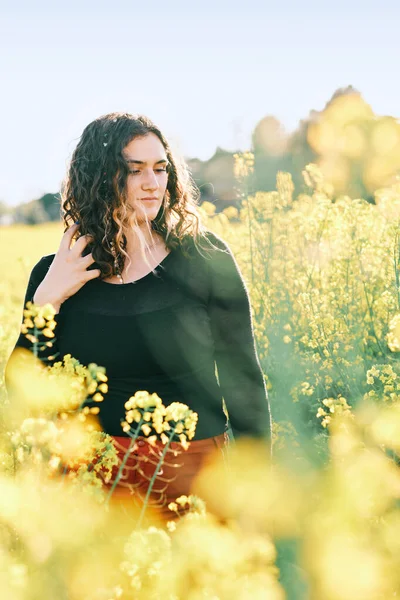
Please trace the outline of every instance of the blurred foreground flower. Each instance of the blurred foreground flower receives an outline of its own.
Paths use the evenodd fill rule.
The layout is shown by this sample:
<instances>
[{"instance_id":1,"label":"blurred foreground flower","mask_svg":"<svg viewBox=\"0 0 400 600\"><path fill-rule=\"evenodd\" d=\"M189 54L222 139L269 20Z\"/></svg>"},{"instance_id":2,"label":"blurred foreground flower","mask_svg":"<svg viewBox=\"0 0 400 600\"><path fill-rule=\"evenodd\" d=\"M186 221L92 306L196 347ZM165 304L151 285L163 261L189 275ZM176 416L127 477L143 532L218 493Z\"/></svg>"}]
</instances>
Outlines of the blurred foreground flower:
<instances>
[{"instance_id":1,"label":"blurred foreground flower","mask_svg":"<svg viewBox=\"0 0 400 600\"><path fill-rule=\"evenodd\" d=\"M329 443L332 461L319 478L319 492L314 497L314 503L310 511L304 538L303 561L311 579L314 597L332 600L372 600L395 597L400 585L400 575L398 570L399 544L396 535L388 535L389 528L395 526L398 536L400 521L392 518L400 497L400 471L380 449L366 446L363 429L356 420L343 413L334 417L331 422Z\"/></svg>"},{"instance_id":2,"label":"blurred foreground flower","mask_svg":"<svg viewBox=\"0 0 400 600\"><path fill-rule=\"evenodd\" d=\"M278 570L274 564L276 557L276 551L271 540L265 537L255 536L244 537L239 529L234 526L222 526L210 517L203 516L200 520L194 519L189 514L180 520L174 532L171 536L159 528L151 527L133 532L124 548L125 560L120 564L121 569L129 578L129 586L133 593L132 598L139 600L166 598L172 600L195 600L199 598L226 598L284 600L285 594L278 581Z\"/></svg>"},{"instance_id":3,"label":"blurred foreground flower","mask_svg":"<svg viewBox=\"0 0 400 600\"><path fill-rule=\"evenodd\" d=\"M310 473L299 474L279 466L268 464L263 443L249 439L237 440L230 450L227 458L218 454L203 467L193 486L193 493L204 500L209 511L225 521L238 520L247 531L277 535L281 537L291 537L300 533L304 514L313 484L314 475ZM310 489L306 495L306 484Z\"/></svg>"},{"instance_id":4,"label":"blurred foreground flower","mask_svg":"<svg viewBox=\"0 0 400 600\"><path fill-rule=\"evenodd\" d=\"M107 392L107 378L104 368L93 363L87 367L81 364L69 354L64 356L62 361L57 362L50 366L45 365L26 348L17 348L10 357L7 367L7 386L10 397L10 409L8 415L15 418L17 422L28 414L34 416L58 416L63 419L67 419L69 413L82 409L80 419L84 420L88 414L96 415L99 411L98 407L82 407L86 400L101 402Z\"/></svg>"}]
</instances>

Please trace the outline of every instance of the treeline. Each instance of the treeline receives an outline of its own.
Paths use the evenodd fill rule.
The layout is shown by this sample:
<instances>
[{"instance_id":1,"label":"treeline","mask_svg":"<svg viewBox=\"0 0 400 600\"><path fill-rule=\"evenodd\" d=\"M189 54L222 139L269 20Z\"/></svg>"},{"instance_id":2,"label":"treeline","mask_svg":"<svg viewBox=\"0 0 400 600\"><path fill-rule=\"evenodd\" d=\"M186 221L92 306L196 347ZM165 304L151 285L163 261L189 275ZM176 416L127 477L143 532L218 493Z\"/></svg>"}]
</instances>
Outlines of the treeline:
<instances>
[{"instance_id":1,"label":"treeline","mask_svg":"<svg viewBox=\"0 0 400 600\"><path fill-rule=\"evenodd\" d=\"M321 111L312 110L307 118L301 121L295 132L287 133L281 123L273 116L266 116L258 122L252 134L251 150L254 154L254 174L250 183L250 192L275 190L277 173L283 171L291 173L297 194L304 190L302 172L305 166L312 162L318 164L327 181L333 186L336 195L347 194L353 197L361 197L373 201L376 190L396 182L400 172L400 123L392 116L377 116L362 97L361 93L352 87L338 89ZM207 161L192 158L186 159L192 175L201 192L201 202L206 200L215 204L218 211L230 205L239 205L239 200L234 172L234 153L218 147L214 155ZM0 201L0 222L20 222L32 224L60 219L60 193L48 193L40 198L13 208Z\"/></svg>"}]
</instances>

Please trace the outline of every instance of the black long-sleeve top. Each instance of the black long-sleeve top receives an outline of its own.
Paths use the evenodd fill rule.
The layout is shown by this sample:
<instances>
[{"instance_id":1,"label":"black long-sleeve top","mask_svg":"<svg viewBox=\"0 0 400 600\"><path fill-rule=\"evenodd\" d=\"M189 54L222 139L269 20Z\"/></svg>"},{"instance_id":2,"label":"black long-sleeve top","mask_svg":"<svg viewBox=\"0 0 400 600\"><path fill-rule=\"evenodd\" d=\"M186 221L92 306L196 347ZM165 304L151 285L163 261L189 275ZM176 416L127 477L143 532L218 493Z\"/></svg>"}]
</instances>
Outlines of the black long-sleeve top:
<instances>
[{"instance_id":1,"label":"black long-sleeve top","mask_svg":"<svg viewBox=\"0 0 400 600\"><path fill-rule=\"evenodd\" d=\"M68 353L85 365L93 362L106 368L109 389L101 403L99 416L102 429L111 435L125 436L120 423L125 417L124 403L139 389L157 393L165 405L175 401L183 402L199 414L195 440L222 434L226 428L226 418L223 411L222 396L226 404L234 437L245 436L266 438L270 445L271 431L269 403L263 375L255 347L254 334L248 292L237 264L229 247L219 236L207 230L206 237L210 251L198 250L192 240L186 244L189 257L179 248L170 251L153 272L131 283L113 284L97 278L87 282L80 290L62 304L56 319L56 342L50 353L59 352L56 361ZM24 303L32 299L56 255L50 254L41 258L32 270L26 292ZM21 333L15 345L30 348L30 343Z\"/></svg>"}]
</instances>

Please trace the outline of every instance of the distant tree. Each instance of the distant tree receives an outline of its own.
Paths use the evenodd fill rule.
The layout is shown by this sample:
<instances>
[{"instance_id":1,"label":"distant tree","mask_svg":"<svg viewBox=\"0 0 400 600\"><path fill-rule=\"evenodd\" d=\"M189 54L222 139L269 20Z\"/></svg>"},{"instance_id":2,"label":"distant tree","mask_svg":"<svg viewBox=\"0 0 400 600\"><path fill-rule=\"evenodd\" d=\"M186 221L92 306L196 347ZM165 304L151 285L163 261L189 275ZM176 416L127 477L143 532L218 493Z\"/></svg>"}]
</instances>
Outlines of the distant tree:
<instances>
[{"instance_id":1,"label":"distant tree","mask_svg":"<svg viewBox=\"0 0 400 600\"><path fill-rule=\"evenodd\" d=\"M351 85L336 91L320 113L315 113L315 117L309 124L307 134L308 143L318 157L317 162L326 179L333 184L336 194L347 194L353 197L362 197L373 202L376 189L388 186L395 182L400 171L400 123L393 116L377 116L358 90Z\"/></svg>"},{"instance_id":2,"label":"distant tree","mask_svg":"<svg viewBox=\"0 0 400 600\"><path fill-rule=\"evenodd\" d=\"M287 171L291 173L297 194L304 189L302 173L305 166L311 162L318 164L327 181L333 184L336 195L345 193L355 197L362 197L373 202L375 191L381 187L391 185L400 173L400 123L393 117L377 117L358 90L350 85L337 89L321 111L311 110L308 117L301 121L297 129L289 136L285 134L279 121L271 116L264 117L256 126L252 138L252 142L255 159L255 171L253 179L256 189L268 191L275 189L277 171Z\"/></svg>"},{"instance_id":3,"label":"distant tree","mask_svg":"<svg viewBox=\"0 0 400 600\"><path fill-rule=\"evenodd\" d=\"M287 171L289 167L290 159L288 152L288 146L289 138L282 125L279 120L272 116L266 116L257 123L252 135L252 147L251 149L254 154L254 172L253 185L256 190L271 190L275 189L276 183L276 178L278 171Z\"/></svg>"},{"instance_id":4,"label":"distant tree","mask_svg":"<svg viewBox=\"0 0 400 600\"><path fill-rule=\"evenodd\" d=\"M316 118L317 111L311 111L308 119L301 120L297 129L291 134L289 143L290 147L290 151L288 153L288 166L287 171L291 173L293 182L297 193L303 192L304 184L302 172L307 164L316 162L318 157L316 153L309 144L308 139L308 131L310 123Z\"/></svg>"},{"instance_id":5,"label":"distant tree","mask_svg":"<svg viewBox=\"0 0 400 600\"><path fill-rule=\"evenodd\" d=\"M215 152L211 158L206 161L202 161L196 158L187 159L187 163L192 175L194 181L200 191L200 204L205 201L212 202L216 207L217 211L221 211L228 206L234 205L238 202L237 195L235 188L236 183L234 175L234 152L227 151L220 147L217 147Z\"/></svg>"},{"instance_id":6,"label":"distant tree","mask_svg":"<svg viewBox=\"0 0 400 600\"><path fill-rule=\"evenodd\" d=\"M29 224L34 224L52 221L59 221L61 218L60 194L46 193L40 198L17 206L14 211L14 220L17 222L21 222Z\"/></svg>"},{"instance_id":7,"label":"distant tree","mask_svg":"<svg viewBox=\"0 0 400 600\"><path fill-rule=\"evenodd\" d=\"M42 223L48 221L48 216L42 205L36 200L26 203L22 204L16 207L14 213L14 221L18 223L23 223L32 225Z\"/></svg>"},{"instance_id":8,"label":"distant tree","mask_svg":"<svg viewBox=\"0 0 400 600\"><path fill-rule=\"evenodd\" d=\"M40 203L47 214L50 221L59 221L61 218L61 200L60 193L52 194L54 193L47 193L41 197L38 201Z\"/></svg>"},{"instance_id":9,"label":"distant tree","mask_svg":"<svg viewBox=\"0 0 400 600\"><path fill-rule=\"evenodd\" d=\"M13 207L7 205L4 201L0 200L0 225L7 225L12 223L14 218L13 215Z\"/></svg>"},{"instance_id":10,"label":"distant tree","mask_svg":"<svg viewBox=\"0 0 400 600\"><path fill-rule=\"evenodd\" d=\"M6 215L8 215L13 212L12 211L13 209L2 200L0 200L0 217Z\"/></svg>"}]
</instances>

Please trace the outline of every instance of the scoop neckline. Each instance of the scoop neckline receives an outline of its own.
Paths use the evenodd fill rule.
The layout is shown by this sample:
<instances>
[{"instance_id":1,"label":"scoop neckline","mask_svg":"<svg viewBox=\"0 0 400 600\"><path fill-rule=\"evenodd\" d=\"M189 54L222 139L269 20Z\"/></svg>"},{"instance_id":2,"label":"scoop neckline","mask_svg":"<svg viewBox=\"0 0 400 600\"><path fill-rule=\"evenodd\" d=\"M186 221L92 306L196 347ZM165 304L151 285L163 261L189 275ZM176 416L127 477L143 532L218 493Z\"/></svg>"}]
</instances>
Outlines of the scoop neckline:
<instances>
[{"instance_id":1,"label":"scoop neckline","mask_svg":"<svg viewBox=\"0 0 400 600\"><path fill-rule=\"evenodd\" d=\"M108 282L98 278L94 279L101 283L107 285L111 287L115 287L119 288L125 286L129 286L135 284L144 280L148 278L149 276L154 274L153 271L164 265L168 258L173 254L174 250L172 248L169 253L153 268L154 269L142 277L135 280L124 283L114 283Z\"/></svg>"}]
</instances>

